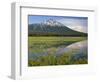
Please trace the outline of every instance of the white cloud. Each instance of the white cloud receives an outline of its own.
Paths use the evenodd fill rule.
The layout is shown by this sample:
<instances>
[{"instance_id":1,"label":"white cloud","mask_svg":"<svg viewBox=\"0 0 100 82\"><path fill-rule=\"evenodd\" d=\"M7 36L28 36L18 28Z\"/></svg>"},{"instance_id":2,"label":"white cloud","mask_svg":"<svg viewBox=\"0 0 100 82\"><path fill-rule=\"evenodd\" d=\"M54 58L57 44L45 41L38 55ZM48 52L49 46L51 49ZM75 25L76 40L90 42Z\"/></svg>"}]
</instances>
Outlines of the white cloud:
<instances>
[{"instance_id":1,"label":"white cloud","mask_svg":"<svg viewBox=\"0 0 100 82\"><path fill-rule=\"evenodd\" d=\"M56 20L60 22L71 29L81 32L87 33L87 20L76 19L72 18L74 19L70 18L66 18L68 19L62 18L64 19Z\"/></svg>"}]
</instances>

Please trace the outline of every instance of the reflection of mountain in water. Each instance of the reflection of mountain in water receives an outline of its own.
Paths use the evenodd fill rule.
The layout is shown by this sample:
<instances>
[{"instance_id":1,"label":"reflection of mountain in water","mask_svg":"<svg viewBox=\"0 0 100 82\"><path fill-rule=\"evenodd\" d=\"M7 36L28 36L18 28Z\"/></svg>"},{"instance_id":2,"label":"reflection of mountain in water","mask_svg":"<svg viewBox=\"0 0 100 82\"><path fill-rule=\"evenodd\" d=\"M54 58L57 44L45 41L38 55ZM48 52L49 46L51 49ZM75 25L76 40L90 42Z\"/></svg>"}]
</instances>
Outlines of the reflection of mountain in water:
<instances>
[{"instance_id":1,"label":"reflection of mountain in water","mask_svg":"<svg viewBox=\"0 0 100 82\"><path fill-rule=\"evenodd\" d=\"M68 55L73 55L73 58L76 59L80 57L84 57L83 58L85 57L86 59L87 55L87 40L83 41L82 41L74 43L70 45L64 45L63 47L63 45L56 47L56 49L57 50L53 51L53 53L55 56L59 56L65 53L66 54L71 53ZM48 48L47 51L43 52L29 52L29 57L28 55L29 59L33 59L38 56L41 55L48 55L49 51L52 52L52 48Z\"/></svg>"},{"instance_id":2,"label":"reflection of mountain in water","mask_svg":"<svg viewBox=\"0 0 100 82\"><path fill-rule=\"evenodd\" d=\"M77 42L70 45L64 48L58 48L57 53L60 54L65 53L69 51L71 51L69 52L73 51L77 52L75 51L80 52L84 52L84 49L87 50L87 41L85 40L86 41Z\"/></svg>"}]
</instances>

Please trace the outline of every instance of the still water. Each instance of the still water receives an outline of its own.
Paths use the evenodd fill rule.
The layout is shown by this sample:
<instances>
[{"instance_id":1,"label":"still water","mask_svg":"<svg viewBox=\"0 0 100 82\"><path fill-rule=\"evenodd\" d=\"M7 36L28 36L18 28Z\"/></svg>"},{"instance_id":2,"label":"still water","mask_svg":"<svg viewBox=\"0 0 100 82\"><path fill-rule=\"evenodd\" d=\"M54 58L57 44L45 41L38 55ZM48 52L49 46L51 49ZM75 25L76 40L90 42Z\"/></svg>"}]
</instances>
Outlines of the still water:
<instances>
[{"instance_id":1,"label":"still water","mask_svg":"<svg viewBox=\"0 0 100 82\"><path fill-rule=\"evenodd\" d=\"M88 48L87 44L87 40L83 40L85 41L76 42L66 45L60 45L56 47L47 48L45 51L37 52L29 52L28 55L28 59L30 60L34 59L39 56L42 55L54 54L56 57L61 55L65 53L71 53L68 55L73 55L74 59L76 59L82 57L87 57L87 48Z\"/></svg>"}]
</instances>

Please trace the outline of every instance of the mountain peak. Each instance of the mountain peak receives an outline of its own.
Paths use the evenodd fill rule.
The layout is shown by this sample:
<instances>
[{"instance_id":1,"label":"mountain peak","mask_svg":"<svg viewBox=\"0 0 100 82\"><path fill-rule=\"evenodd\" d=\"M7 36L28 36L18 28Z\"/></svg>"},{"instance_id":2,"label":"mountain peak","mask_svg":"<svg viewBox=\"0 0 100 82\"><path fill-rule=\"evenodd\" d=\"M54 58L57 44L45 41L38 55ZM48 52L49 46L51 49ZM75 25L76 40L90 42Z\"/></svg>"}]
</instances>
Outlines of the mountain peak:
<instances>
[{"instance_id":1,"label":"mountain peak","mask_svg":"<svg viewBox=\"0 0 100 82\"><path fill-rule=\"evenodd\" d=\"M49 19L45 21L46 26L47 25L54 26L58 25L56 26L60 26L64 25L59 22L53 19Z\"/></svg>"}]
</instances>

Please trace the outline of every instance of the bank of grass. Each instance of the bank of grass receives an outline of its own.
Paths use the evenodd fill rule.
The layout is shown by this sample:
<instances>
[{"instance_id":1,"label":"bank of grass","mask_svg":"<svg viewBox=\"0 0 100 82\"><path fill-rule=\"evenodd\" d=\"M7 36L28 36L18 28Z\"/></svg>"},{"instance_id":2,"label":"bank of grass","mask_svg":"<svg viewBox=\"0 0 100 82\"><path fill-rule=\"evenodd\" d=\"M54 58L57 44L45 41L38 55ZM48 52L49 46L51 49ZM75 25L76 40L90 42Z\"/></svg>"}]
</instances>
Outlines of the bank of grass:
<instances>
[{"instance_id":1,"label":"bank of grass","mask_svg":"<svg viewBox=\"0 0 100 82\"><path fill-rule=\"evenodd\" d=\"M46 51L47 48L54 47L54 49L59 46L62 45L66 45L66 46L72 43L84 40L87 38L85 37L58 37L54 36L56 37L52 36L54 37L49 36L47 37L48 36L37 37L33 36L29 36L28 39L28 47L30 52L39 52Z\"/></svg>"},{"instance_id":2,"label":"bank of grass","mask_svg":"<svg viewBox=\"0 0 100 82\"><path fill-rule=\"evenodd\" d=\"M60 37L52 36L54 37L50 36L43 36L39 37L33 36L29 36L28 39L28 43L30 47L34 42L37 43L42 43L42 42L46 43L59 42L65 41L68 42L72 41L75 42L84 40L88 37L66 37L65 36L63 37L64 36Z\"/></svg>"}]
</instances>

